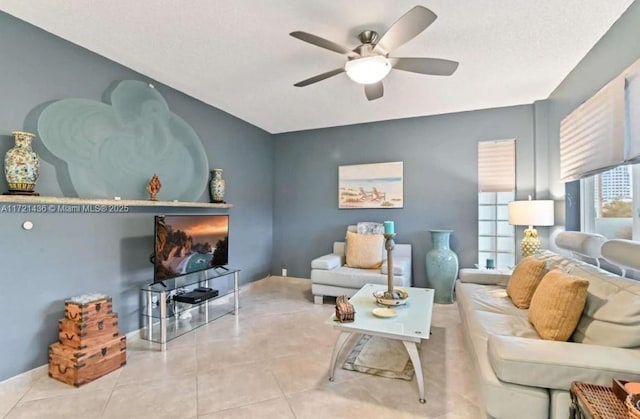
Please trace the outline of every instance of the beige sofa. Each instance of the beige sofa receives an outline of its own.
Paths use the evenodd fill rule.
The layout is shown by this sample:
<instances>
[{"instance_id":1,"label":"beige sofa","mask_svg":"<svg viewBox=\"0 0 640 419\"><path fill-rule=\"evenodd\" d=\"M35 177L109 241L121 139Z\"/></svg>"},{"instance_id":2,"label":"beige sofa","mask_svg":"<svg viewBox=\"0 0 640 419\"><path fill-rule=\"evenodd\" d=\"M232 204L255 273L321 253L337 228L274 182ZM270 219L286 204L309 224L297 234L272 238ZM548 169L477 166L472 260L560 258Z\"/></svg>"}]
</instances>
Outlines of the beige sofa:
<instances>
[{"instance_id":1,"label":"beige sofa","mask_svg":"<svg viewBox=\"0 0 640 419\"><path fill-rule=\"evenodd\" d=\"M569 342L542 340L528 320L526 310L515 307L507 295L505 287L510 275L472 269L462 269L456 285L456 296L465 336L474 363L476 379L479 386L486 417L503 419L526 419L567 418L570 404L569 387L574 380L610 386L613 378L640 381L640 283L605 271L585 262L546 251L535 256L546 261L548 269L559 267L570 274L589 280L587 302L578 325ZM612 241L611 247L604 243L602 255L610 255L610 262L623 261L626 267L640 268L640 243ZM569 240L576 248L576 253L584 255L585 244Z\"/></svg>"}]
</instances>

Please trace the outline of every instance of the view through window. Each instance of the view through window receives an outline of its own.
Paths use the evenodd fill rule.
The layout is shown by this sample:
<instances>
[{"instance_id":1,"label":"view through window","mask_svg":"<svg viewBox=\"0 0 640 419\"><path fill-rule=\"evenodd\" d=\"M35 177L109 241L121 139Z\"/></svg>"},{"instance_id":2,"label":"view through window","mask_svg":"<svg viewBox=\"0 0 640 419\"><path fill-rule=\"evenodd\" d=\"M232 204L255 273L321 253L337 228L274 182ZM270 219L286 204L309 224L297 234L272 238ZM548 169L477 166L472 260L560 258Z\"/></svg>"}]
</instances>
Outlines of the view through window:
<instances>
[{"instance_id":1,"label":"view through window","mask_svg":"<svg viewBox=\"0 0 640 419\"><path fill-rule=\"evenodd\" d=\"M640 173L640 167L636 165L622 165L582 180L582 231L601 234L610 239L618 238L640 240L638 221L634 216L640 197L638 177Z\"/></svg>"}]
</instances>

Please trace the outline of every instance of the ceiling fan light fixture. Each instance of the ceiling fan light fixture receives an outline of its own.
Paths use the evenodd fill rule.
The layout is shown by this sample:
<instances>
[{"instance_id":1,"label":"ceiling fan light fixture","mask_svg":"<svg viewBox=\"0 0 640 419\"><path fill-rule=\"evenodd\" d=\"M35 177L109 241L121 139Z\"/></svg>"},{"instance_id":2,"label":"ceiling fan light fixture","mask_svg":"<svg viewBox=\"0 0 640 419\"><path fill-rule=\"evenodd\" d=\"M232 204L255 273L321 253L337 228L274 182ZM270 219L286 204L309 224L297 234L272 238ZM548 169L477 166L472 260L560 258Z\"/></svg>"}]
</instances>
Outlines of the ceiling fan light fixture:
<instances>
[{"instance_id":1,"label":"ceiling fan light fixture","mask_svg":"<svg viewBox=\"0 0 640 419\"><path fill-rule=\"evenodd\" d=\"M345 71L350 79L357 83L364 84L369 84L376 83L385 78L392 68L391 64L387 58L381 55L375 55L373 56L363 57L350 60L345 64Z\"/></svg>"}]
</instances>

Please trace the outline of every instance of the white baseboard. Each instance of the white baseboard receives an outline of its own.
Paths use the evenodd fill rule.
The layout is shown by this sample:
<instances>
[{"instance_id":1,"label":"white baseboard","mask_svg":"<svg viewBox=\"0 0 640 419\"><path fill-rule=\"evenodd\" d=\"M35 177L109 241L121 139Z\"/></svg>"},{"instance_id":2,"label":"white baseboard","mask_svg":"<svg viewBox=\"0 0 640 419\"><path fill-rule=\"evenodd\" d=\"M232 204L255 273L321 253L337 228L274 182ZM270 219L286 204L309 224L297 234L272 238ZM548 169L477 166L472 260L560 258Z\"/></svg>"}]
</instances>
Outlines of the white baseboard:
<instances>
[{"instance_id":1,"label":"white baseboard","mask_svg":"<svg viewBox=\"0 0 640 419\"><path fill-rule=\"evenodd\" d=\"M0 382L0 390L6 385L13 385L21 383L34 381L48 374L48 364L45 364L24 372ZM267 277L245 284L239 287L239 292L247 291L254 287L259 282L270 278L273 276L269 275ZM125 334L127 340L140 339L143 328L141 328L129 332ZM287 279L291 279L289 276Z\"/></svg>"},{"instance_id":2,"label":"white baseboard","mask_svg":"<svg viewBox=\"0 0 640 419\"><path fill-rule=\"evenodd\" d=\"M0 382L0 394L5 387L5 386L9 386L20 385L20 384L33 382L48 374L48 364L45 364L24 372Z\"/></svg>"}]
</instances>

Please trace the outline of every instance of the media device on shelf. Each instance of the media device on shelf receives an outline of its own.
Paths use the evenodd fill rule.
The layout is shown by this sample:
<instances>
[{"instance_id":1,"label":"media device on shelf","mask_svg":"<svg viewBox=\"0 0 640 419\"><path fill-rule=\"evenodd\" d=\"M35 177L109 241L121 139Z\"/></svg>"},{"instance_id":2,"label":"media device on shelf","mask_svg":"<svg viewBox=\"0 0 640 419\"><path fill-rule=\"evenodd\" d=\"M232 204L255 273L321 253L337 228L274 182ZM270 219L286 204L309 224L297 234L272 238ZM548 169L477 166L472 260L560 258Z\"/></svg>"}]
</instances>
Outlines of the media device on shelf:
<instances>
[{"instance_id":1,"label":"media device on shelf","mask_svg":"<svg viewBox=\"0 0 640 419\"><path fill-rule=\"evenodd\" d=\"M224 266L228 264L229 215L209 214L207 215L171 215L155 216L155 241L153 261L154 265L154 282L160 282L180 276L213 268L222 268L226 270Z\"/></svg>"},{"instance_id":2,"label":"media device on shelf","mask_svg":"<svg viewBox=\"0 0 640 419\"><path fill-rule=\"evenodd\" d=\"M219 294L219 290L208 288L197 288L192 291L183 293L178 293L174 295L173 300L176 301L191 304L196 304L209 299L217 297Z\"/></svg>"}]
</instances>

